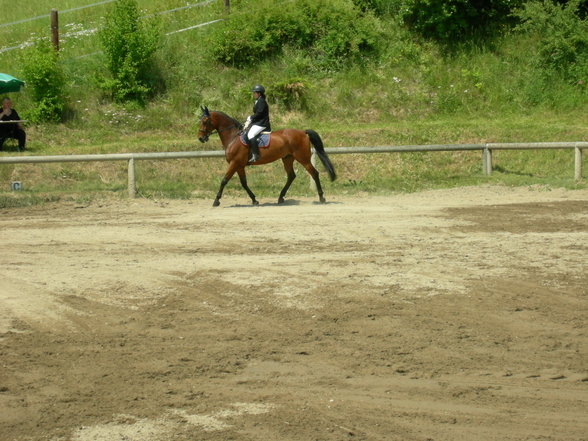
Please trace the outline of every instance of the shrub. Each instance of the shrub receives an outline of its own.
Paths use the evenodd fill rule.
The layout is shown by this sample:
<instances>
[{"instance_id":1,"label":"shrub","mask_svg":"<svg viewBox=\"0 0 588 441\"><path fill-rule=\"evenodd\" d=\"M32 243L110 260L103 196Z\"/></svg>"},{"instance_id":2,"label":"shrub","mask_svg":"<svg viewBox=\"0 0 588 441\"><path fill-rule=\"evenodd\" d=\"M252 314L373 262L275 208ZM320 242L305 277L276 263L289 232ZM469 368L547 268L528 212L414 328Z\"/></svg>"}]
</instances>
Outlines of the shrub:
<instances>
[{"instance_id":1,"label":"shrub","mask_svg":"<svg viewBox=\"0 0 588 441\"><path fill-rule=\"evenodd\" d=\"M211 44L213 57L220 62L238 67L251 65L271 56L282 53L284 46L288 45L305 50L314 58L316 67L330 69L358 60L364 55L376 49L380 32L379 20L370 12L363 13L349 0L298 0L276 8L274 2L263 2L250 12L232 16L212 33Z\"/></svg>"},{"instance_id":2,"label":"shrub","mask_svg":"<svg viewBox=\"0 0 588 441\"><path fill-rule=\"evenodd\" d=\"M524 0L402 0L401 13L405 22L422 35L444 43L455 43L463 41L463 37L486 37L493 34L496 28L510 21L511 15L515 7L519 6Z\"/></svg>"},{"instance_id":3,"label":"shrub","mask_svg":"<svg viewBox=\"0 0 588 441\"><path fill-rule=\"evenodd\" d=\"M314 29L312 50L318 58L324 60L326 65L335 67L348 64L348 61L358 62L363 55L367 55L375 51L380 33L380 22L370 13L361 14L352 4L344 2L340 5L332 4L330 8L325 7L318 2L313 8L308 10L308 21L319 24Z\"/></svg>"},{"instance_id":4,"label":"shrub","mask_svg":"<svg viewBox=\"0 0 588 441\"><path fill-rule=\"evenodd\" d=\"M580 11L581 2L577 0L571 0L566 5L561 5L548 1L530 1L517 14L521 22L517 29L539 36L539 49L535 56L535 62L545 76L561 75L565 80L574 84L583 85L588 81L588 20L580 17Z\"/></svg>"},{"instance_id":5,"label":"shrub","mask_svg":"<svg viewBox=\"0 0 588 441\"><path fill-rule=\"evenodd\" d=\"M402 0L353 0L354 4L359 7L362 11L366 11L370 10L379 15L391 15L399 12L402 6Z\"/></svg>"},{"instance_id":6,"label":"shrub","mask_svg":"<svg viewBox=\"0 0 588 441\"><path fill-rule=\"evenodd\" d=\"M65 106L64 90L65 86L65 80L58 54L47 41L41 41L36 44L32 50L27 52L23 60L23 75L26 81L27 89L31 91L32 99L35 104L34 108L28 111L27 116L32 122L56 122L60 120Z\"/></svg>"},{"instance_id":7,"label":"shrub","mask_svg":"<svg viewBox=\"0 0 588 441\"><path fill-rule=\"evenodd\" d=\"M262 5L259 10L233 15L221 25L213 30L211 43L213 56L219 61L229 65L240 67L251 64L280 52L283 45L289 42L296 45L303 44L310 36L310 26L304 23L304 18L288 7L280 9Z\"/></svg>"},{"instance_id":8,"label":"shrub","mask_svg":"<svg viewBox=\"0 0 588 441\"><path fill-rule=\"evenodd\" d=\"M278 82L271 85L271 99L277 103L283 105L286 110L304 110L307 106L307 102L306 100L309 87L307 83L301 79L295 78L287 81Z\"/></svg>"},{"instance_id":9,"label":"shrub","mask_svg":"<svg viewBox=\"0 0 588 441\"><path fill-rule=\"evenodd\" d=\"M159 45L160 37L160 30L156 21L141 21L136 0L116 0L110 13L106 16L104 24L99 33L100 40L107 59L107 67L113 78L103 80L103 87L108 90L116 101L126 101L133 100L143 103L148 96L154 89L152 78L153 57Z\"/></svg>"}]
</instances>

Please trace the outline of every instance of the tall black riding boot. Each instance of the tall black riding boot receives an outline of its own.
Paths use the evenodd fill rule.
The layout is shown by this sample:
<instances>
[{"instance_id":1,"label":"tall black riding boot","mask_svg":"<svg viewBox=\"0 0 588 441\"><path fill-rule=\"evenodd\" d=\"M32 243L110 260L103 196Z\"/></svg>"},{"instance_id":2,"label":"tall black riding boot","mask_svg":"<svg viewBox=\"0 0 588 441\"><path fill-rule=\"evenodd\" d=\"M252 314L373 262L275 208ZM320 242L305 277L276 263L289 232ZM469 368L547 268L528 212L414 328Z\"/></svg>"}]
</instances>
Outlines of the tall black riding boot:
<instances>
[{"instance_id":1,"label":"tall black riding boot","mask_svg":"<svg viewBox=\"0 0 588 441\"><path fill-rule=\"evenodd\" d=\"M258 141L257 137L252 138L254 139L248 139L248 145L250 154L249 157L249 162L251 163L257 161L260 157L259 149L258 145Z\"/></svg>"}]
</instances>

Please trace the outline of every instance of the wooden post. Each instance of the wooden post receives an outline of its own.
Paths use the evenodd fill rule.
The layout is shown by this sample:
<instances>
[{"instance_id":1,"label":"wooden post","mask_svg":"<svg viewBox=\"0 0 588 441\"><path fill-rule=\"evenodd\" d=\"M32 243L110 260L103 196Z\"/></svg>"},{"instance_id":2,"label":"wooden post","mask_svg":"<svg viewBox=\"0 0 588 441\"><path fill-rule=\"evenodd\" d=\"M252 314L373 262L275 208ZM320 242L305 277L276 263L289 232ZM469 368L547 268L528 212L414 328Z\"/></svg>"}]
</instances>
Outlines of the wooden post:
<instances>
[{"instance_id":1,"label":"wooden post","mask_svg":"<svg viewBox=\"0 0 588 441\"><path fill-rule=\"evenodd\" d=\"M576 145L575 148L575 180L579 182L582 178L582 149L580 148Z\"/></svg>"},{"instance_id":2,"label":"wooden post","mask_svg":"<svg viewBox=\"0 0 588 441\"><path fill-rule=\"evenodd\" d=\"M135 166L134 159L130 159L128 163L128 194L130 198L135 198L136 194L135 173Z\"/></svg>"},{"instance_id":3,"label":"wooden post","mask_svg":"<svg viewBox=\"0 0 588 441\"><path fill-rule=\"evenodd\" d=\"M230 0L224 0L225 11L228 15L230 12Z\"/></svg>"},{"instance_id":4,"label":"wooden post","mask_svg":"<svg viewBox=\"0 0 588 441\"><path fill-rule=\"evenodd\" d=\"M488 147L487 154L487 175L491 175L493 169L493 165L492 150L489 148Z\"/></svg>"},{"instance_id":5,"label":"wooden post","mask_svg":"<svg viewBox=\"0 0 588 441\"><path fill-rule=\"evenodd\" d=\"M50 17L51 21L51 41L54 49L57 53L59 50L59 38L58 15L58 11L55 9L51 9Z\"/></svg>"},{"instance_id":6,"label":"wooden post","mask_svg":"<svg viewBox=\"0 0 588 441\"><path fill-rule=\"evenodd\" d=\"M488 146L486 145L483 151L482 157L482 161L483 173L486 175L490 175L492 172L492 152Z\"/></svg>"}]
</instances>

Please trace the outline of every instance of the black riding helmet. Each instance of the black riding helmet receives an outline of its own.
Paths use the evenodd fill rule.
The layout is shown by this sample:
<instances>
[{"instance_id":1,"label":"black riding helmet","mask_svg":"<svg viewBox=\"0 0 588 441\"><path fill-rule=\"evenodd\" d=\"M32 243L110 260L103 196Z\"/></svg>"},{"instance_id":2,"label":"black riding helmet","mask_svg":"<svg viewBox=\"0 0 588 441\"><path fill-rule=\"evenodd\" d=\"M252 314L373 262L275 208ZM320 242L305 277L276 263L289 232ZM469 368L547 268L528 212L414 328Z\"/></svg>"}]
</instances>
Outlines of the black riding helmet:
<instances>
[{"instance_id":1,"label":"black riding helmet","mask_svg":"<svg viewBox=\"0 0 588 441\"><path fill-rule=\"evenodd\" d=\"M265 93L265 88L261 85L255 85L252 89L251 91L253 92L257 92L262 94L263 96Z\"/></svg>"}]
</instances>

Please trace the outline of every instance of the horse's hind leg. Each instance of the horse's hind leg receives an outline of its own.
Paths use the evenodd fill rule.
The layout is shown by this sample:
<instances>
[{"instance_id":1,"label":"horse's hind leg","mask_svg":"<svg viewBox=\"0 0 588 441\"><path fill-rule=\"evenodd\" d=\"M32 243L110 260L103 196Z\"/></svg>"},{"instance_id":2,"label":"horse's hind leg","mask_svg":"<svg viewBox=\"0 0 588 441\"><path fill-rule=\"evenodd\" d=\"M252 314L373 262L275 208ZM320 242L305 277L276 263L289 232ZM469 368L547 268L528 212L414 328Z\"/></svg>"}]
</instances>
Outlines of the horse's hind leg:
<instances>
[{"instance_id":1,"label":"horse's hind leg","mask_svg":"<svg viewBox=\"0 0 588 441\"><path fill-rule=\"evenodd\" d=\"M316 185L318 195L321 203L325 203L327 201L326 200L323 196L323 191L320 182L319 173L316 169L312 164L311 162L306 162L308 163L302 163L302 164L313 179Z\"/></svg>"},{"instance_id":2,"label":"horse's hind leg","mask_svg":"<svg viewBox=\"0 0 588 441\"><path fill-rule=\"evenodd\" d=\"M278 205L284 203L284 198L289 188L296 177L294 170L293 164L294 160L293 156L289 155L282 159L285 170L287 174L287 181L280 193L278 201Z\"/></svg>"},{"instance_id":3,"label":"horse's hind leg","mask_svg":"<svg viewBox=\"0 0 588 441\"><path fill-rule=\"evenodd\" d=\"M254 194L250 189L248 186L246 176L245 170L246 169L242 168L237 171L237 172L239 176L241 185L245 190L251 199L253 205L257 205L259 204Z\"/></svg>"}]
</instances>

